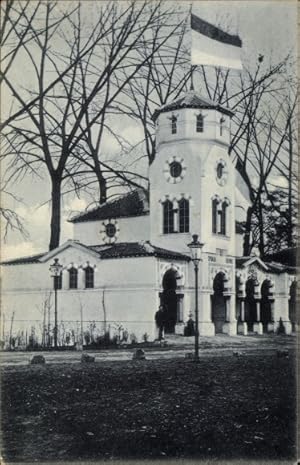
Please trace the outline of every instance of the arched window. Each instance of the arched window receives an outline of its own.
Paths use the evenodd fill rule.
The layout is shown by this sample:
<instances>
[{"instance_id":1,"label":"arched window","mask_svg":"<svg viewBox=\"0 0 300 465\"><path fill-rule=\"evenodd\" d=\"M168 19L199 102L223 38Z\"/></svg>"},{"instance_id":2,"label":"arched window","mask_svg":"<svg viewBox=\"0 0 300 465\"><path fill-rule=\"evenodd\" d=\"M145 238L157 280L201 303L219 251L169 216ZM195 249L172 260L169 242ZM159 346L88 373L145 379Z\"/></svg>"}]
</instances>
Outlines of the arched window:
<instances>
[{"instance_id":1,"label":"arched window","mask_svg":"<svg viewBox=\"0 0 300 465\"><path fill-rule=\"evenodd\" d=\"M94 269L91 267L89 266L85 268L85 288L94 288Z\"/></svg>"},{"instance_id":2,"label":"arched window","mask_svg":"<svg viewBox=\"0 0 300 465\"><path fill-rule=\"evenodd\" d=\"M217 232L217 226L218 220L217 222L218 210L218 199L213 199L212 202L212 231L215 235Z\"/></svg>"},{"instance_id":3,"label":"arched window","mask_svg":"<svg viewBox=\"0 0 300 465\"><path fill-rule=\"evenodd\" d=\"M177 132L177 117L173 115L172 114L171 121L171 130L172 134L176 134Z\"/></svg>"},{"instance_id":4,"label":"arched window","mask_svg":"<svg viewBox=\"0 0 300 465\"><path fill-rule=\"evenodd\" d=\"M189 201L183 198L178 202L179 210L179 231L180 233L184 233L189 232Z\"/></svg>"},{"instance_id":5,"label":"arched window","mask_svg":"<svg viewBox=\"0 0 300 465\"><path fill-rule=\"evenodd\" d=\"M223 202L222 205L221 217L220 226L220 234L225 235L226 235L226 211L228 204L225 202Z\"/></svg>"},{"instance_id":6,"label":"arched window","mask_svg":"<svg viewBox=\"0 0 300 465\"><path fill-rule=\"evenodd\" d=\"M174 211L172 202L168 200L166 200L163 205L163 232L164 234L173 233L174 231Z\"/></svg>"},{"instance_id":7,"label":"arched window","mask_svg":"<svg viewBox=\"0 0 300 465\"><path fill-rule=\"evenodd\" d=\"M222 117L220 119L220 136L221 136L223 135L223 131L224 127L225 119L226 118Z\"/></svg>"},{"instance_id":8,"label":"arched window","mask_svg":"<svg viewBox=\"0 0 300 465\"><path fill-rule=\"evenodd\" d=\"M73 267L69 269L69 288L72 289L77 289L78 285L78 270L75 268Z\"/></svg>"},{"instance_id":9,"label":"arched window","mask_svg":"<svg viewBox=\"0 0 300 465\"><path fill-rule=\"evenodd\" d=\"M197 114L196 121L196 132L203 132L204 130L204 120L202 115L200 113L198 116Z\"/></svg>"}]
</instances>

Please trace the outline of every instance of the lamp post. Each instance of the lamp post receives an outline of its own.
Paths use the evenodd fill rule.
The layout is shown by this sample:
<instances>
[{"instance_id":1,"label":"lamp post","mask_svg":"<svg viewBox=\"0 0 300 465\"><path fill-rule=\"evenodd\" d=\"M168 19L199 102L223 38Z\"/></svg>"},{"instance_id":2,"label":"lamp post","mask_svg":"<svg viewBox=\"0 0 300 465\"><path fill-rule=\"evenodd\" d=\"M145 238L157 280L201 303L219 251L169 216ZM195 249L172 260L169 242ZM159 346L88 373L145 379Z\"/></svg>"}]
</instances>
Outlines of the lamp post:
<instances>
[{"instance_id":1,"label":"lamp post","mask_svg":"<svg viewBox=\"0 0 300 465\"><path fill-rule=\"evenodd\" d=\"M205 244L198 242L198 234L192 235L193 240L188 246L190 249L192 262L193 260L195 275L195 361L199 361L199 331L198 326L199 322L199 318L198 311L199 313L198 304L198 277L199 263L202 259L202 249Z\"/></svg>"},{"instance_id":2,"label":"lamp post","mask_svg":"<svg viewBox=\"0 0 300 465\"><path fill-rule=\"evenodd\" d=\"M54 329L54 346L56 350L57 348L57 334L58 330L57 325L57 296L58 284L58 280L61 274L63 266L59 263L59 259L55 258L53 263L49 268L51 275L51 277L53 277L54 290L55 296L55 311L54 318L55 316Z\"/></svg>"}]
</instances>

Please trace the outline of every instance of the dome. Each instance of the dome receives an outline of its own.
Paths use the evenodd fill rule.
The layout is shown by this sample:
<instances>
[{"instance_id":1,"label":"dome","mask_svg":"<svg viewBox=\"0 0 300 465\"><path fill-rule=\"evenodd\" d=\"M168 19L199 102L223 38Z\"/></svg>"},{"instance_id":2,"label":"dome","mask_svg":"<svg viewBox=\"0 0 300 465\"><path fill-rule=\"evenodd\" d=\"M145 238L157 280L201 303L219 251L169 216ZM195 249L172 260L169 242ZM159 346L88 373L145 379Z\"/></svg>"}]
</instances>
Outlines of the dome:
<instances>
[{"instance_id":1,"label":"dome","mask_svg":"<svg viewBox=\"0 0 300 465\"><path fill-rule=\"evenodd\" d=\"M199 95L193 91L189 91L182 96L170 103L164 105L158 109L155 110L152 118L155 122L160 113L172 111L185 108L206 109L211 109L216 110L231 117L232 117L234 113L230 109L223 106L219 104L219 103L203 97Z\"/></svg>"}]
</instances>

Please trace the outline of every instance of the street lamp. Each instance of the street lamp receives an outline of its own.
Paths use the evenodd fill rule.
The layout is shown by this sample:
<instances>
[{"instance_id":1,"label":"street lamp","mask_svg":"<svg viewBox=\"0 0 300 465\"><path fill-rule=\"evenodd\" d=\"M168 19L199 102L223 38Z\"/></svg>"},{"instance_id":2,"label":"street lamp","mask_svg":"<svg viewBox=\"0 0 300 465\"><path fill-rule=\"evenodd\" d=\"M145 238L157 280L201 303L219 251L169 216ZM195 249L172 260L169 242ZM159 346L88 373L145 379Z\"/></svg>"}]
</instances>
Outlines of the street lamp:
<instances>
[{"instance_id":1,"label":"street lamp","mask_svg":"<svg viewBox=\"0 0 300 465\"><path fill-rule=\"evenodd\" d=\"M188 246L191 252L191 258L193 262L194 266L195 274L195 361L199 361L199 330L198 325L199 321L198 314L199 309L198 308L198 275L199 263L202 259L202 249L205 244L198 242L198 234L192 235L193 240Z\"/></svg>"},{"instance_id":2,"label":"street lamp","mask_svg":"<svg viewBox=\"0 0 300 465\"><path fill-rule=\"evenodd\" d=\"M53 263L49 268L51 275L51 277L53 277L54 290L55 296L55 312L54 333L54 346L56 350L57 348L57 334L58 330L57 325L57 294L59 278L61 274L63 266L59 263L59 259L55 258Z\"/></svg>"}]
</instances>

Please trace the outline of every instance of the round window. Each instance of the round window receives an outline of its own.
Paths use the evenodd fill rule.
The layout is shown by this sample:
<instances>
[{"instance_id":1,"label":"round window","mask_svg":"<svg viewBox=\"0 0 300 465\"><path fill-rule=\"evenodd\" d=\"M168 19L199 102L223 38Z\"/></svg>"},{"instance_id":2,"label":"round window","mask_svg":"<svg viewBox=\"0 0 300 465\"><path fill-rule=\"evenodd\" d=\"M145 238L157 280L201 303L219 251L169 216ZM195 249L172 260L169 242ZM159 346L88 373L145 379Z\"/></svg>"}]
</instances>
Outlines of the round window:
<instances>
[{"instance_id":1,"label":"round window","mask_svg":"<svg viewBox=\"0 0 300 465\"><path fill-rule=\"evenodd\" d=\"M224 171L224 167L222 163L219 163L217 166L217 176L220 180L222 178Z\"/></svg>"},{"instance_id":2,"label":"round window","mask_svg":"<svg viewBox=\"0 0 300 465\"><path fill-rule=\"evenodd\" d=\"M175 161L170 164L170 173L173 178L177 178L181 175L182 171L182 166L179 162Z\"/></svg>"},{"instance_id":3,"label":"round window","mask_svg":"<svg viewBox=\"0 0 300 465\"><path fill-rule=\"evenodd\" d=\"M107 236L111 238L115 236L116 232L116 228L114 224L110 224L110 223L105 226L106 234Z\"/></svg>"}]
</instances>

